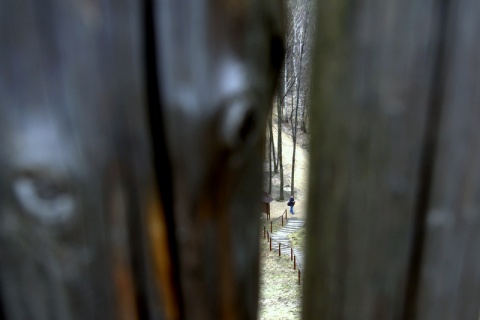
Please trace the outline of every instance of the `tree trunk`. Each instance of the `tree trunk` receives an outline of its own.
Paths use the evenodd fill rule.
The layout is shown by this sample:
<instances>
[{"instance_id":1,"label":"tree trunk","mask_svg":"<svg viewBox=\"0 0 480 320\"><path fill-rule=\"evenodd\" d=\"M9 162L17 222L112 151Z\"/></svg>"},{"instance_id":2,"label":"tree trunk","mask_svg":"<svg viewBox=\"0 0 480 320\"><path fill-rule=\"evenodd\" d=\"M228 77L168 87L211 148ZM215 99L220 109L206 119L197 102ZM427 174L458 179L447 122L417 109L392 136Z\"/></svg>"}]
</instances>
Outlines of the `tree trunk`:
<instances>
[{"instance_id":1,"label":"tree trunk","mask_svg":"<svg viewBox=\"0 0 480 320\"><path fill-rule=\"evenodd\" d=\"M273 109L270 114L270 116L268 120L269 121L268 126L269 124L269 142L271 146L271 158L273 159L274 169L274 173L278 173L278 160L276 155L274 142L273 131Z\"/></svg>"},{"instance_id":2,"label":"tree trunk","mask_svg":"<svg viewBox=\"0 0 480 320\"><path fill-rule=\"evenodd\" d=\"M268 155L269 173L268 190L268 194L271 194L272 192L272 152L273 154L272 145L272 131L270 131L268 135L269 135L268 142L269 140ZM271 124L270 127L271 129Z\"/></svg>"},{"instance_id":3,"label":"tree trunk","mask_svg":"<svg viewBox=\"0 0 480 320\"><path fill-rule=\"evenodd\" d=\"M289 123L292 128L292 136L293 134L293 116L295 111L294 96L292 93L290 97L290 102L291 106L290 113L288 119ZM298 80L295 76L295 86L297 86L299 85ZM296 72L295 70L294 73Z\"/></svg>"},{"instance_id":4,"label":"tree trunk","mask_svg":"<svg viewBox=\"0 0 480 320\"><path fill-rule=\"evenodd\" d=\"M301 129L304 134L305 134L308 132L307 127L307 117L308 113L307 104L307 88L305 87L303 95L303 99L301 121Z\"/></svg>"},{"instance_id":5,"label":"tree trunk","mask_svg":"<svg viewBox=\"0 0 480 320\"><path fill-rule=\"evenodd\" d=\"M283 84L284 92L285 98L284 96L285 103L282 103L282 106L283 120L286 124L288 121L288 104L286 103L287 99L288 91L290 90L286 90L288 81L288 64L286 59L285 58L284 65L284 79ZM292 85L293 87L293 82Z\"/></svg>"},{"instance_id":6,"label":"tree trunk","mask_svg":"<svg viewBox=\"0 0 480 320\"><path fill-rule=\"evenodd\" d=\"M295 76L297 80L296 93L296 101L294 110L295 112L295 116L294 120L292 124L292 132L293 148L292 158L291 181L291 195L294 196L295 170L295 165L296 147L297 137L298 115L298 111L300 100L300 86L301 84L299 80L301 79L303 59L304 47L306 31L306 24L305 24L302 31L300 46L299 51L299 56L298 71L296 66L294 68L295 72Z\"/></svg>"},{"instance_id":7,"label":"tree trunk","mask_svg":"<svg viewBox=\"0 0 480 320\"><path fill-rule=\"evenodd\" d=\"M282 148L282 104L278 95L284 96L281 91L285 91L285 87L279 84L279 88L283 88L283 90L279 90L277 93L277 127L278 125L277 132L277 143L278 157L277 155L279 167L280 180L279 201L284 200L284 180ZM285 82L284 83L285 86Z\"/></svg>"}]
</instances>

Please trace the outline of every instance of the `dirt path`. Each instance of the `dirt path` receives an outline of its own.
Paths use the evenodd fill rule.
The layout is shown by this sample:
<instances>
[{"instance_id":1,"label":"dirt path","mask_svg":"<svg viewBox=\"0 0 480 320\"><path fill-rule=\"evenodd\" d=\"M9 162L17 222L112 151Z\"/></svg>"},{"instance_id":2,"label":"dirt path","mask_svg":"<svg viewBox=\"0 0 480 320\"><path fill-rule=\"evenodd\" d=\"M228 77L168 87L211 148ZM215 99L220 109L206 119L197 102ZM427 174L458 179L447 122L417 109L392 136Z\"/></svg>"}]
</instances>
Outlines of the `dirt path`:
<instances>
[{"instance_id":1,"label":"dirt path","mask_svg":"<svg viewBox=\"0 0 480 320\"><path fill-rule=\"evenodd\" d=\"M295 196L296 203L294 209L296 215L294 216L306 221L306 202L308 179L308 159L309 155L305 148L302 145L303 137L299 136L296 149L295 170ZM282 148L284 175L284 185L286 186L291 184L291 171L292 165L293 143L291 135L287 132L282 132ZM286 191L284 193L285 201L276 201L279 197L279 191L280 179L279 174L274 174L272 181L272 195L275 200L270 204L271 208L271 217L273 219L282 214L284 210L289 208L286 204L290 195L290 188L286 187ZM264 174L265 190L268 190L268 161L265 161L264 166L265 176ZM275 150L278 150L276 138L277 136L277 129L274 125L274 134ZM288 126L288 124L283 125Z\"/></svg>"},{"instance_id":2,"label":"dirt path","mask_svg":"<svg viewBox=\"0 0 480 320\"><path fill-rule=\"evenodd\" d=\"M278 256L278 251L269 251L269 246L268 242L262 239L260 244L261 262L260 290L259 309L259 319L300 319L301 306L302 286L297 285L298 277L298 272L294 269L289 255ZM302 220L306 220L306 201L308 177L308 153L302 145L303 137L299 137L299 143L297 144L295 170L295 197L296 201L294 217ZM284 174L284 185L290 185L291 181L291 170L292 164L293 142L288 130L282 133L282 147ZM285 201L278 201L280 180L279 174L275 174L272 180L272 195L275 200L270 203L271 218L274 219L283 214L284 210L289 208L286 204L290 195L290 190L284 192ZM268 161L265 161L264 168L265 186L264 190L268 190ZM275 147L277 151L276 138L277 132L274 126ZM301 255L300 251L297 254Z\"/></svg>"}]
</instances>

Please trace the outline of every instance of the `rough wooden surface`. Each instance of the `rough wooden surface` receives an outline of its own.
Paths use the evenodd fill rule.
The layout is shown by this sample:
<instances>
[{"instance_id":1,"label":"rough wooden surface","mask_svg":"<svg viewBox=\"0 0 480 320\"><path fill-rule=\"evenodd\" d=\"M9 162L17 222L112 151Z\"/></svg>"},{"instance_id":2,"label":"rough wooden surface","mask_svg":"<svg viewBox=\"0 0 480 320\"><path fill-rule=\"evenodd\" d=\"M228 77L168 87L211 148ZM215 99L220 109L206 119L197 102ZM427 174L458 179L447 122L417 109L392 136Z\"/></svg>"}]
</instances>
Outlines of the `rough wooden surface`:
<instances>
[{"instance_id":1,"label":"rough wooden surface","mask_svg":"<svg viewBox=\"0 0 480 320\"><path fill-rule=\"evenodd\" d=\"M0 152L0 316L9 319L128 319L195 318L256 319L258 291L258 215L261 177L263 134L276 76L283 56L281 3L274 1L143 1L65 1L50 0L40 3L29 1L3 1L0 6L0 134L2 145Z\"/></svg>"},{"instance_id":2,"label":"rough wooden surface","mask_svg":"<svg viewBox=\"0 0 480 320\"><path fill-rule=\"evenodd\" d=\"M480 115L479 103L480 81L478 77L480 70L480 37L477 31L480 27L480 4L476 1L463 0L447 2L444 41L444 59L442 69L442 86L438 92L441 111L435 157L435 161L433 165L431 193L426 214L425 226L424 249L421 262L418 293L415 312L418 319L478 319L480 307L480 256L479 252L480 238L480 173L478 164L480 160L480 137L479 133Z\"/></svg>"},{"instance_id":3,"label":"rough wooden surface","mask_svg":"<svg viewBox=\"0 0 480 320\"><path fill-rule=\"evenodd\" d=\"M153 287L145 228L146 209L153 195L148 137L146 133L142 54L141 8L135 1L61 1L49 0L40 2L30 1L3 1L0 5L0 138L0 276L1 308L6 319L131 319L161 315L160 300Z\"/></svg>"},{"instance_id":4,"label":"rough wooden surface","mask_svg":"<svg viewBox=\"0 0 480 320\"><path fill-rule=\"evenodd\" d=\"M159 87L166 131L168 156L171 162L175 228L179 257L180 285L184 315L188 319L256 319L258 299L258 216L261 192L263 135L273 92L274 77L282 59L282 43L280 1L230 1L182 0L178 1L156 1L157 40Z\"/></svg>"},{"instance_id":5,"label":"rough wooden surface","mask_svg":"<svg viewBox=\"0 0 480 320\"><path fill-rule=\"evenodd\" d=\"M478 83L478 5L473 1L365 1L354 5L346 1L318 1L317 50L312 102L312 146L308 230L303 319L477 319L479 310L480 260L478 252L479 236L478 198L479 180L477 165L478 161Z\"/></svg>"}]
</instances>

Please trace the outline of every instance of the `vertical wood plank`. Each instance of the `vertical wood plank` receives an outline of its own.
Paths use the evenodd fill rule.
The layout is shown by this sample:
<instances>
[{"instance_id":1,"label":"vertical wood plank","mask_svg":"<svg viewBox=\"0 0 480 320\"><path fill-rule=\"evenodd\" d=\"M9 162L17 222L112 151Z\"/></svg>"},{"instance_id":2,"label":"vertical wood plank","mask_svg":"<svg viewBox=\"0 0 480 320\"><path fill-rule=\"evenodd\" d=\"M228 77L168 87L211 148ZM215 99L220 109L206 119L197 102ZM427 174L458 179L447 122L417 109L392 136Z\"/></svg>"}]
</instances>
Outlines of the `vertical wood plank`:
<instances>
[{"instance_id":1,"label":"vertical wood plank","mask_svg":"<svg viewBox=\"0 0 480 320\"><path fill-rule=\"evenodd\" d=\"M480 255L478 250L480 243L480 173L478 164L480 160L480 114L479 103L480 81L477 76L480 71L480 37L478 33L480 26L480 4L475 1L448 1L448 19L445 23L445 56L443 68L443 86L439 92L441 104L441 116L433 172L431 194L425 224L424 252L421 260L418 299L416 303L416 319L478 319L480 307Z\"/></svg>"},{"instance_id":2,"label":"vertical wood plank","mask_svg":"<svg viewBox=\"0 0 480 320\"><path fill-rule=\"evenodd\" d=\"M399 319L403 316L416 211L418 194L421 185L423 153L434 72L434 60L438 39L439 9L436 1L363 1L354 5L347 1L318 1L317 38L314 75L312 91L312 146L310 171L307 237L307 251L304 288L303 319Z\"/></svg>"},{"instance_id":3,"label":"vertical wood plank","mask_svg":"<svg viewBox=\"0 0 480 320\"><path fill-rule=\"evenodd\" d=\"M6 319L130 319L163 316L158 295L152 286L153 278L145 229L146 210L153 188L148 139L146 133L142 54L141 8L135 1L63 1L50 0L41 2L29 1L3 1L0 5L0 123L0 284L1 304Z\"/></svg>"},{"instance_id":4,"label":"vertical wood plank","mask_svg":"<svg viewBox=\"0 0 480 320\"><path fill-rule=\"evenodd\" d=\"M180 286L185 319L256 319L258 299L258 213L261 205L257 200L261 194L262 139L273 92L274 77L282 56L279 1L231 1L181 0L177 1L156 1L157 40L160 100L166 131L168 155L172 166L173 196L173 212L179 257Z\"/></svg>"}]
</instances>

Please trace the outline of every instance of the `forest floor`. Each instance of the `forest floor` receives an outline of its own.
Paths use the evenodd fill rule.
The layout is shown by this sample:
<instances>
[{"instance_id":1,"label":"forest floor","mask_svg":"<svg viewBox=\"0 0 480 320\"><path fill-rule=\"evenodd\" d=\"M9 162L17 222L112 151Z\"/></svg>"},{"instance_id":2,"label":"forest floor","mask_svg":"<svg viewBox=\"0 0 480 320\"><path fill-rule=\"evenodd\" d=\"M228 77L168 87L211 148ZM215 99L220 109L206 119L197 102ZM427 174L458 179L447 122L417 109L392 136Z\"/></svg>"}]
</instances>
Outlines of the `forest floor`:
<instances>
[{"instance_id":1,"label":"forest floor","mask_svg":"<svg viewBox=\"0 0 480 320\"><path fill-rule=\"evenodd\" d=\"M263 320L284 319L300 319L302 290L302 286L297 284L298 278L297 270L293 270L293 264L290 260L289 255L284 255L278 256L278 251L274 250L270 251L268 241L262 239L260 245L260 286L259 319Z\"/></svg>"},{"instance_id":2,"label":"forest floor","mask_svg":"<svg viewBox=\"0 0 480 320\"><path fill-rule=\"evenodd\" d=\"M291 129L289 124L284 123L282 126L282 154L284 177L284 200L279 200L280 192L280 173L273 174L272 179L272 190L271 194L274 199L270 204L271 218L273 219L282 214L284 210L289 208L286 204L290 196L292 171L292 166L293 144L291 133ZM297 144L295 154L295 170L294 179L295 185L294 196L296 203L294 207L295 216L300 219L306 220L306 202L308 179L308 160L309 155L307 150L308 144L308 135L298 130ZM268 192L269 169L267 155L264 164L264 190ZM277 142L277 126L274 124L273 132L275 147L276 153L278 149ZM276 123L275 116L273 121Z\"/></svg>"},{"instance_id":3,"label":"forest floor","mask_svg":"<svg viewBox=\"0 0 480 320\"><path fill-rule=\"evenodd\" d=\"M293 269L293 265L288 255L278 256L278 252L269 250L268 240L260 239L260 282L259 319L300 319L302 290L302 286L298 285L298 273ZM308 137L299 131L299 136L297 140L295 167L295 217L306 221L306 204L308 169L308 153L306 147L308 143ZM282 148L284 175L284 185L289 186L291 182L291 176L293 145L290 126L285 123L282 132ZM283 214L284 210L288 208L286 204L290 195L290 188L287 187L284 193L285 200L281 201L278 200L280 194L279 189L280 181L279 174L274 174L272 181L272 196L274 200L270 203L271 218L274 219ZM301 247L304 241L305 231L305 226L290 237L295 247ZM268 168L268 159L264 165L264 190L268 190L269 173ZM277 151L277 131L274 125L275 149ZM262 219L262 223L266 220Z\"/></svg>"}]
</instances>

